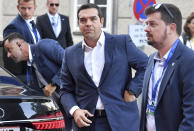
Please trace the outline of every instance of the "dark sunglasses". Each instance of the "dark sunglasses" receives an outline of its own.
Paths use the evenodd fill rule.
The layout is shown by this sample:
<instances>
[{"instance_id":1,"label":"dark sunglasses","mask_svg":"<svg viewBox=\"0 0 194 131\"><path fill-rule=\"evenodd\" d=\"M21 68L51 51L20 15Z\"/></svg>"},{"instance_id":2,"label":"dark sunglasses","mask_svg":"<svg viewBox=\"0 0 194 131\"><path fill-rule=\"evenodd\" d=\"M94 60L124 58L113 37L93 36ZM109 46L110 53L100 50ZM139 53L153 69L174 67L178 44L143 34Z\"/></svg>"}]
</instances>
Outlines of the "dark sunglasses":
<instances>
[{"instance_id":1,"label":"dark sunglasses","mask_svg":"<svg viewBox=\"0 0 194 131\"><path fill-rule=\"evenodd\" d=\"M53 7L55 5L57 8L59 5L59 3L50 3L50 6Z\"/></svg>"},{"instance_id":2,"label":"dark sunglasses","mask_svg":"<svg viewBox=\"0 0 194 131\"><path fill-rule=\"evenodd\" d=\"M165 4L154 4L153 6L155 10L160 9L158 8L163 7L167 12L172 19L174 19L174 15L172 13Z\"/></svg>"}]
</instances>

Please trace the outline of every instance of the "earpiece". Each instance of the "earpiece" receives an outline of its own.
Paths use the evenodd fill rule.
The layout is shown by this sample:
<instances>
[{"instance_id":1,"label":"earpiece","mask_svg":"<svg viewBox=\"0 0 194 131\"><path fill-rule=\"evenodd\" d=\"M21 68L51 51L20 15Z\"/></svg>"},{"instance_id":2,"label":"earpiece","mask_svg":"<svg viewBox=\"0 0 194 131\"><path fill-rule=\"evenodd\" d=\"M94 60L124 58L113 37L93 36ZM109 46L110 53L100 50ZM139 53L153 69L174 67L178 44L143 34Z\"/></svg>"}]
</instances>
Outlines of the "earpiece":
<instances>
[{"instance_id":1,"label":"earpiece","mask_svg":"<svg viewBox=\"0 0 194 131\"><path fill-rule=\"evenodd\" d=\"M20 42L16 42L16 44L19 46L17 47L21 47L21 43Z\"/></svg>"}]
</instances>

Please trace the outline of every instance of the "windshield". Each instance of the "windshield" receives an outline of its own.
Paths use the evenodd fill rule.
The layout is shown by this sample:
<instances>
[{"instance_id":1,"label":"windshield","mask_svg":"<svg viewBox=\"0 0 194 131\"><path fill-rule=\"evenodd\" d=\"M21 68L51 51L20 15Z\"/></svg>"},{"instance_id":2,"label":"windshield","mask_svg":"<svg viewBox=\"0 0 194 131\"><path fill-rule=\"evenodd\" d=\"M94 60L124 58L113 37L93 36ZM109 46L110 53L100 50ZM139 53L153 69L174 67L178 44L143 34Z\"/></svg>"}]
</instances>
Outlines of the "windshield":
<instances>
[{"instance_id":1,"label":"windshield","mask_svg":"<svg viewBox=\"0 0 194 131\"><path fill-rule=\"evenodd\" d=\"M1 66L0 68L0 96L3 95L20 95L26 90L22 87L24 86L11 75L5 71Z\"/></svg>"}]
</instances>

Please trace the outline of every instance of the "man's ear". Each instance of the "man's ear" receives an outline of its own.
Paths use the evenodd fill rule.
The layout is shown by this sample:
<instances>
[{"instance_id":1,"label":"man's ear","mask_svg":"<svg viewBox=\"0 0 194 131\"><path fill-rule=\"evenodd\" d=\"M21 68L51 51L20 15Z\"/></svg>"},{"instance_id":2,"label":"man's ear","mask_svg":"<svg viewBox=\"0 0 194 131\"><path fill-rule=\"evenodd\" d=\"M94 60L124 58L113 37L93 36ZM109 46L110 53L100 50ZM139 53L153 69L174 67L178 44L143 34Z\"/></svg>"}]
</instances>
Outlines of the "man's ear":
<instances>
[{"instance_id":1,"label":"man's ear","mask_svg":"<svg viewBox=\"0 0 194 131\"><path fill-rule=\"evenodd\" d=\"M169 29L168 33L171 34L175 32L176 32L176 24L174 23L170 23L168 27Z\"/></svg>"},{"instance_id":2,"label":"man's ear","mask_svg":"<svg viewBox=\"0 0 194 131\"><path fill-rule=\"evenodd\" d=\"M17 5L17 9L19 10L19 5Z\"/></svg>"},{"instance_id":3,"label":"man's ear","mask_svg":"<svg viewBox=\"0 0 194 131\"><path fill-rule=\"evenodd\" d=\"M35 11L37 9L37 5L35 5Z\"/></svg>"},{"instance_id":4,"label":"man's ear","mask_svg":"<svg viewBox=\"0 0 194 131\"><path fill-rule=\"evenodd\" d=\"M171 30L175 31L176 33L176 28L177 28L175 23L171 23L170 26Z\"/></svg>"},{"instance_id":5,"label":"man's ear","mask_svg":"<svg viewBox=\"0 0 194 131\"><path fill-rule=\"evenodd\" d=\"M103 16L100 20L102 27L103 27L104 22L104 18Z\"/></svg>"}]
</instances>

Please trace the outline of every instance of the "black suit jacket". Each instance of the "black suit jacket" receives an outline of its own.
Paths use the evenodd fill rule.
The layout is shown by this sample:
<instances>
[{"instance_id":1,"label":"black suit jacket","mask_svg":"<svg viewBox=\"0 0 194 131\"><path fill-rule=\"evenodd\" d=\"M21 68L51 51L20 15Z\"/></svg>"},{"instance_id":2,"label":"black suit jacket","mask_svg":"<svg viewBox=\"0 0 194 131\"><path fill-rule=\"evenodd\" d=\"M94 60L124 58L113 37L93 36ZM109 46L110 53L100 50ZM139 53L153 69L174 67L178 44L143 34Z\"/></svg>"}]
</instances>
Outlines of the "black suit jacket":
<instances>
[{"instance_id":1,"label":"black suit jacket","mask_svg":"<svg viewBox=\"0 0 194 131\"><path fill-rule=\"evenodd\" d=\"M61 18L61 28L62 28L60 33L58 37L55 36L52 26L47 13L45 14L37 17L37 19L36 24L41 36L41 38L48 38L53 39L59 42L60 45L64 48L65 48L72 45L73 43L69 22L69 18L66 16L59 14Z\"/></svg>"}]
</instances>

